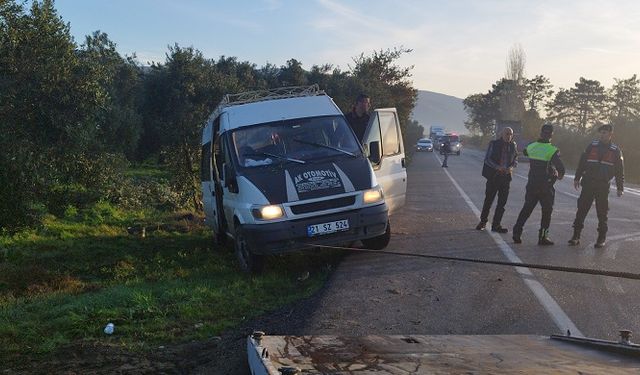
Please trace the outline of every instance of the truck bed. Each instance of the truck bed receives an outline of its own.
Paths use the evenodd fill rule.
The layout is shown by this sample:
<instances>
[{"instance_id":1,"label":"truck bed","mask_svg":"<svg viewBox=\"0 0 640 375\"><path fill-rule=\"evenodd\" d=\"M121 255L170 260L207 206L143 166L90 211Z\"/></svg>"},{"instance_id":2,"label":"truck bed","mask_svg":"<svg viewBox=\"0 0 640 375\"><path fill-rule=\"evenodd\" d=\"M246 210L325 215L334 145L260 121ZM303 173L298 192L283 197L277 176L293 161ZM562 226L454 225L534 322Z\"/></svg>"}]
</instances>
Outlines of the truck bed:
<instances>
[{"instance_id":1,"label":"truck bed","mask_svg":"<svg viewBox=\"0 0 640 375\"><path fill-rule=\"evenodd\" d=\"M625 354L550 338L545 336L525 335L490 335L484 336L462 335L399 335L389 336L373 335L361 337L320 336L260 336L248 337L248 357L252 374L453 374L472 374L480 373L503 374L523 373L528 374L621 374L640 373L640 358L637 353Z\"/></svg>"}]
</instances>

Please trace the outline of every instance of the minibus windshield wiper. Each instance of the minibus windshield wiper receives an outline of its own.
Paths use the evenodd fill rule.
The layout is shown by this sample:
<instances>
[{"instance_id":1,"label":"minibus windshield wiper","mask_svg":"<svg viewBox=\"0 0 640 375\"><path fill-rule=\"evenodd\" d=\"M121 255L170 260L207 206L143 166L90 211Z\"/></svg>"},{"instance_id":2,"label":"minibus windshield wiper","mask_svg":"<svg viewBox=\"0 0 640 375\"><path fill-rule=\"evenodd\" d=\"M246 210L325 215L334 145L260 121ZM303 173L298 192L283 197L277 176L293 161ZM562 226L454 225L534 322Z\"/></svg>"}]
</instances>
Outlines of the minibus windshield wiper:
<instances>
[{"instance_id":1,"label":"minibus windshield wiper","mask_svg":"<svg viewBox=\"0 0 640 375\"><path fill-rule=\"evenodd\" d=\"M302 160L290 158L283 155L281 155L265 152L260 152L256 154L263 155L273 157L283 160L285 160L302 164L306 164L306 162Z\"/></svg>"},{"instance_id":2,"label":"minibus windshield wiper","mask_svg":"<svg viewBox=\"0 0 640 375\"><path fill-rule=\"evenodd\" d=\"M354 153L335 147L327 145L314 142L306 141L298 139L292 139L295 141L304 144L313 145L319 147L326 148L337 151L348 155L353 157L357 157Z\"/></svg>"}]
</instances>

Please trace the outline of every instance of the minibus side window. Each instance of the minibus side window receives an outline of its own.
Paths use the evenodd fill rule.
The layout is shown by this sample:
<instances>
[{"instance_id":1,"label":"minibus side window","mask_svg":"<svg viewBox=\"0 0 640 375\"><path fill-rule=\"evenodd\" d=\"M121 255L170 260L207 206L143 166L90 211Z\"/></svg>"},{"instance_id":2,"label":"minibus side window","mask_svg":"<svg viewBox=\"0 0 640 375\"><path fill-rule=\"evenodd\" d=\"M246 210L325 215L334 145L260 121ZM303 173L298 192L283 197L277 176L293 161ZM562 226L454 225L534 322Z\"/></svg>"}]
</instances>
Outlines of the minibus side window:
<instances>
[{"instance_id":1,"label":"minibus side window","mask_svg":"<svg viewBox=\"0 0 640 375\"><path fill-rule=\"evenodd\" d=\"M394 113L390 112L381 112L379 114L381 131L383 135L383 147L382 145L383 156L387 156L394 155L400 153L400 144L398 135L397 122Z\"/></svg>"}]
</instances>

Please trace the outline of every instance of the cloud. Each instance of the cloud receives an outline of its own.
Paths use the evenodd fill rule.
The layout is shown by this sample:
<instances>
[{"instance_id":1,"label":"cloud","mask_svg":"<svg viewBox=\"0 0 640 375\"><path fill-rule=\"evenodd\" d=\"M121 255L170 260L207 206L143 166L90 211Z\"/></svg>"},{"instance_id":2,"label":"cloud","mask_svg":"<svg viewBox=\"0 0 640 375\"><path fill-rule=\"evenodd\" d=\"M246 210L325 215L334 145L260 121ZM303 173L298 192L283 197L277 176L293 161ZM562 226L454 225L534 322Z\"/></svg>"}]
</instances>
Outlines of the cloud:
<instances>
[{"instance_id":1,"label":"cloud","mask_svg":"<svg viewBox=\"0 0 640 375\"><path fill-rule=\"evenodd\" d=\"M351 41L357 45L363 41L367 43L370 41L377 45L386 45L390 44L395 45L409 43L416 40L422 35L424 30L420 27L404 27L396 23L392 23L384 18L369 15L365 12L349 7L331 0L318 0L318 2L323 8L329 12L317 21L314 21L314 26L327 30L331 30L343 36L347 35Z\"/></svg>"}]
</instances>

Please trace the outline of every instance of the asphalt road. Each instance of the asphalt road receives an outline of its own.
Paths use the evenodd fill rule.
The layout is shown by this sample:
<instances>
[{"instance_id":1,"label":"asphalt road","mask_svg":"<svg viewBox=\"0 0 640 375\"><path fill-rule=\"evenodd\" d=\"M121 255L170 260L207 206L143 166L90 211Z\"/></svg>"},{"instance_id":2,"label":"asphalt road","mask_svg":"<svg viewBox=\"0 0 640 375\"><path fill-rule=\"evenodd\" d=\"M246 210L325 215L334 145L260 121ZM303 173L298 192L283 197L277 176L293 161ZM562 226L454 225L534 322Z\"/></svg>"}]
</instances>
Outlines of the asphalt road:
<instances>
[{"instance_id":1,"label":"asphalt road","mask_svg":"<svg viewBox=\"0 0 640 375\"><path fill-rule=\"evenodd\" d=\"M570 328L572 334L615 340L619 329L640 330L640 281L511 267L362 253L348 256L340 265L326 287L310 306L291 317L305 322L291 334L324 334L347 335L386 334L563 334ZM503 222L510 232L504 235L474 230L483 201L485 179L480 175L483 153L477 150L464 150L462 156L449 156L449 169L440 168L439 154L427 153L416 154L408 170L407 206L392 218L392 240L387 250L403 252L601 269L630 272L638 271L640 193L632 190L619 199L613 191L610 198L609 239L606 249L594 249L597 221L594 206L587 217L581 246L569 247L566 242L571 236L578 192L573 189L571 175L556 184L556 198L552 220L551 237L557 243L549 248L536 245L541 209L536 209L525 226L522 245L513 244L510 233L523 202L529 164L523 162L516 170Z\"/></svg>"}]
</instances>

